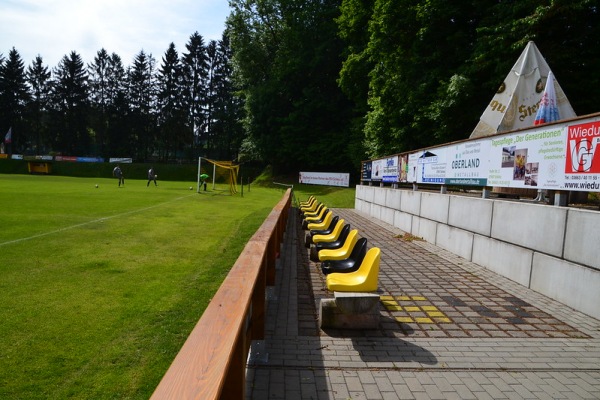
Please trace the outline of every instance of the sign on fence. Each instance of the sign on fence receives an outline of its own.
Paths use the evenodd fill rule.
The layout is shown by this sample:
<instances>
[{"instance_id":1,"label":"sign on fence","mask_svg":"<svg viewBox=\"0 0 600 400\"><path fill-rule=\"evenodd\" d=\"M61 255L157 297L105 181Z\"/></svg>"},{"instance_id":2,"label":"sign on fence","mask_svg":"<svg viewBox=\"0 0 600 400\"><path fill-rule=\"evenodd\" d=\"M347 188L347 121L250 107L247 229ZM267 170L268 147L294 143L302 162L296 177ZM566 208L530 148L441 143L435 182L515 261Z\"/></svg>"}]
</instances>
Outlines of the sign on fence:
<instances>
[{"instance_id":1,"label":"sign on fence","mask_svg":"<svg viewBox=\"0 0 600 400\"><path fill-rule=\"evenodd\" d=\"M370 168L367 172L363 163L362 181L404 182L413 182L425 184L435 184L475 186L582 191L600 191L600 113L562 123L538 126L505 134L464 141L442 146L432 147L415 152L369 161Z\"/></svg>"}]
</instances>

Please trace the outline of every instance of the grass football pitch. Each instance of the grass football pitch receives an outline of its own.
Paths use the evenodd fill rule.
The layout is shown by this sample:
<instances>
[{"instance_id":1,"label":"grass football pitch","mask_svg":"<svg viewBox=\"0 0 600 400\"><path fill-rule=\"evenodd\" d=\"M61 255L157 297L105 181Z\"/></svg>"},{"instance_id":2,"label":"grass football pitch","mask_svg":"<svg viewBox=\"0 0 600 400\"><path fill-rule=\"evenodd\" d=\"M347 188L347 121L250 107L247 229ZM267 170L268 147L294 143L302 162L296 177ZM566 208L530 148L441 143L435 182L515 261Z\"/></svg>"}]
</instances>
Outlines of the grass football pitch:
<instances>
[{"instance_id":1,"label":"grass football pitch","mask_svg":"<svg viewBox=\"0 0 600 400\"><path fill-rule=\"evenodd\" d=\"M116 179L78 178L50 176L0 175L0 399L147 399L151 394L248 240L282 196L283 190L254 187L242 195L230 196L227 187L197 194L194 182L158 182L158 187L140 180L127 180L124 187L118 188Z\"/></svg>"}]
</instances>

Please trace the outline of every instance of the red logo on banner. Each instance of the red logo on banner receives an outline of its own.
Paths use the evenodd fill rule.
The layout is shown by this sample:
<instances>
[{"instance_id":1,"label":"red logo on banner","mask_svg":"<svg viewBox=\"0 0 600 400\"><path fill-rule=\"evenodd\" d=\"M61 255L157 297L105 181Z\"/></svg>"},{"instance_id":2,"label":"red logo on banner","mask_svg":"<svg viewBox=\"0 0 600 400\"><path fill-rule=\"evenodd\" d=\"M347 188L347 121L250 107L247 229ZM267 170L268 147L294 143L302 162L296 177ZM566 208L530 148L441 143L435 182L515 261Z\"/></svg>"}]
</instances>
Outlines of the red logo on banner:
<instances>
[{"instance_id":1,"label":"red logo on banner","mask_svg":"<svg viewBox=\"0 0 600 400\"><path fill-rule=\"evenodd\" d=\"M588 123L568 127L567 144L565 173L600 173L600 151L596 151L600 145L600 121Z\"/></svg>"}]
</instances>

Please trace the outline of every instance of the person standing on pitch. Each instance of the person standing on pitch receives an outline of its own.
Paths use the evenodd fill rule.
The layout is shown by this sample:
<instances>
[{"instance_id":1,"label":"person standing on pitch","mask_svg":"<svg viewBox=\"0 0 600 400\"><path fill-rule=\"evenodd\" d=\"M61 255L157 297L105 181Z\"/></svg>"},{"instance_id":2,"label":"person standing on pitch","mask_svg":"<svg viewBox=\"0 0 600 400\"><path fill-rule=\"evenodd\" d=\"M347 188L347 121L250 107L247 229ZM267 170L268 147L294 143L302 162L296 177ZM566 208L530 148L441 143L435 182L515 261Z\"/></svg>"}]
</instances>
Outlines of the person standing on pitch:
<instances>
[{"instance_id":1,"label":"person standing on pitch","mask_svg":"<svg viewBox=\"0 0 600 400\"><path fill-rule=\"evenodd\" d=\"M117 163L117 165L113 170L113 177L114 175L117 179L118 177L119 182L118 186L120 187L122 183L124 187L124 177L119 165Z\"/></svg>"},{"instance_id":2,"label":"person standing on pitch","mask_svg":"<svg viewBox=\"0 0 600 400\"><path fill-rule=\"evenodd\" d=\"M205 192L207 189L207 182L206 182L209 177L209 175L205 174L201 174L200 177L200 186L203 186Z\"/></svg>"},{"instance_id":3,"label":"person standing on pitch","mask_svg":"<svg viewBox=\"0 0 600 400\"><path fill-rule=\"evenodd\" d=\"M152 166L148 171L148 177L147 188L152 180L153 181L154 181L156 187L157 185L157 175L156 175L154 170Z\"/></svg>"}]
</instances>

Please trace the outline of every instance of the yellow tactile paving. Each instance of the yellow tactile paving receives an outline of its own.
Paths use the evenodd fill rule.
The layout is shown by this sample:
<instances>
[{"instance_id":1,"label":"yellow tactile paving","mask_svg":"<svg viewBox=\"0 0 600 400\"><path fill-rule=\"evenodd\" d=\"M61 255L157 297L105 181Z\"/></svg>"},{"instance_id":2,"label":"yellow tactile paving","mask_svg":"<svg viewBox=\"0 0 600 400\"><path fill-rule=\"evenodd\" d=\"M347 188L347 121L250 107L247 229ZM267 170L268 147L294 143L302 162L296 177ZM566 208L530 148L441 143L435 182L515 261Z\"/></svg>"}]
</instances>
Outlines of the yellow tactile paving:
<instances>
[{"instance_id":1,"label":"yellow tactile paving","mask_svg":"<svg viewBox=\"0 0 600 400\"><path fill-rule=\"evenodd\" d=\"M415 305L414 302L423 302L428 301L426 297L420 296L394 296L384 295L379 297L382 304L386 310L392 312L403 311L409 314L411 316L395 316L395 320L401 323L415 323L424 324L447 323L453 322L442 312L435 306L431 305ZM402 305L401 302L410 302L410 305ZM421 316L411 315L411 313L416 314L421 312ZM426 317L422 316L423 314L427 315Z\"/></svg>"},{"instance_id":2,"label":"yellow tactile paving","mask_svg":"<svg viewBox=\"0 0 600 400\"><path fill-rule=\"evenodd\" d=\"M434 322L430 318L422 317L416 317L415 320L415 322L425 324L433 324Z\"/></svg>"},{"instance_id":3,"label":"yellow tactile paving","mask_svg":"<svg viewBox=\"0 0 600 400\"><path fill-rule=\"evenodd\" d=\"M430 317L445 317L445 316L442 312L436 311L434 312L427 312L427 315Z\"/></svg>"}]
</instances>

